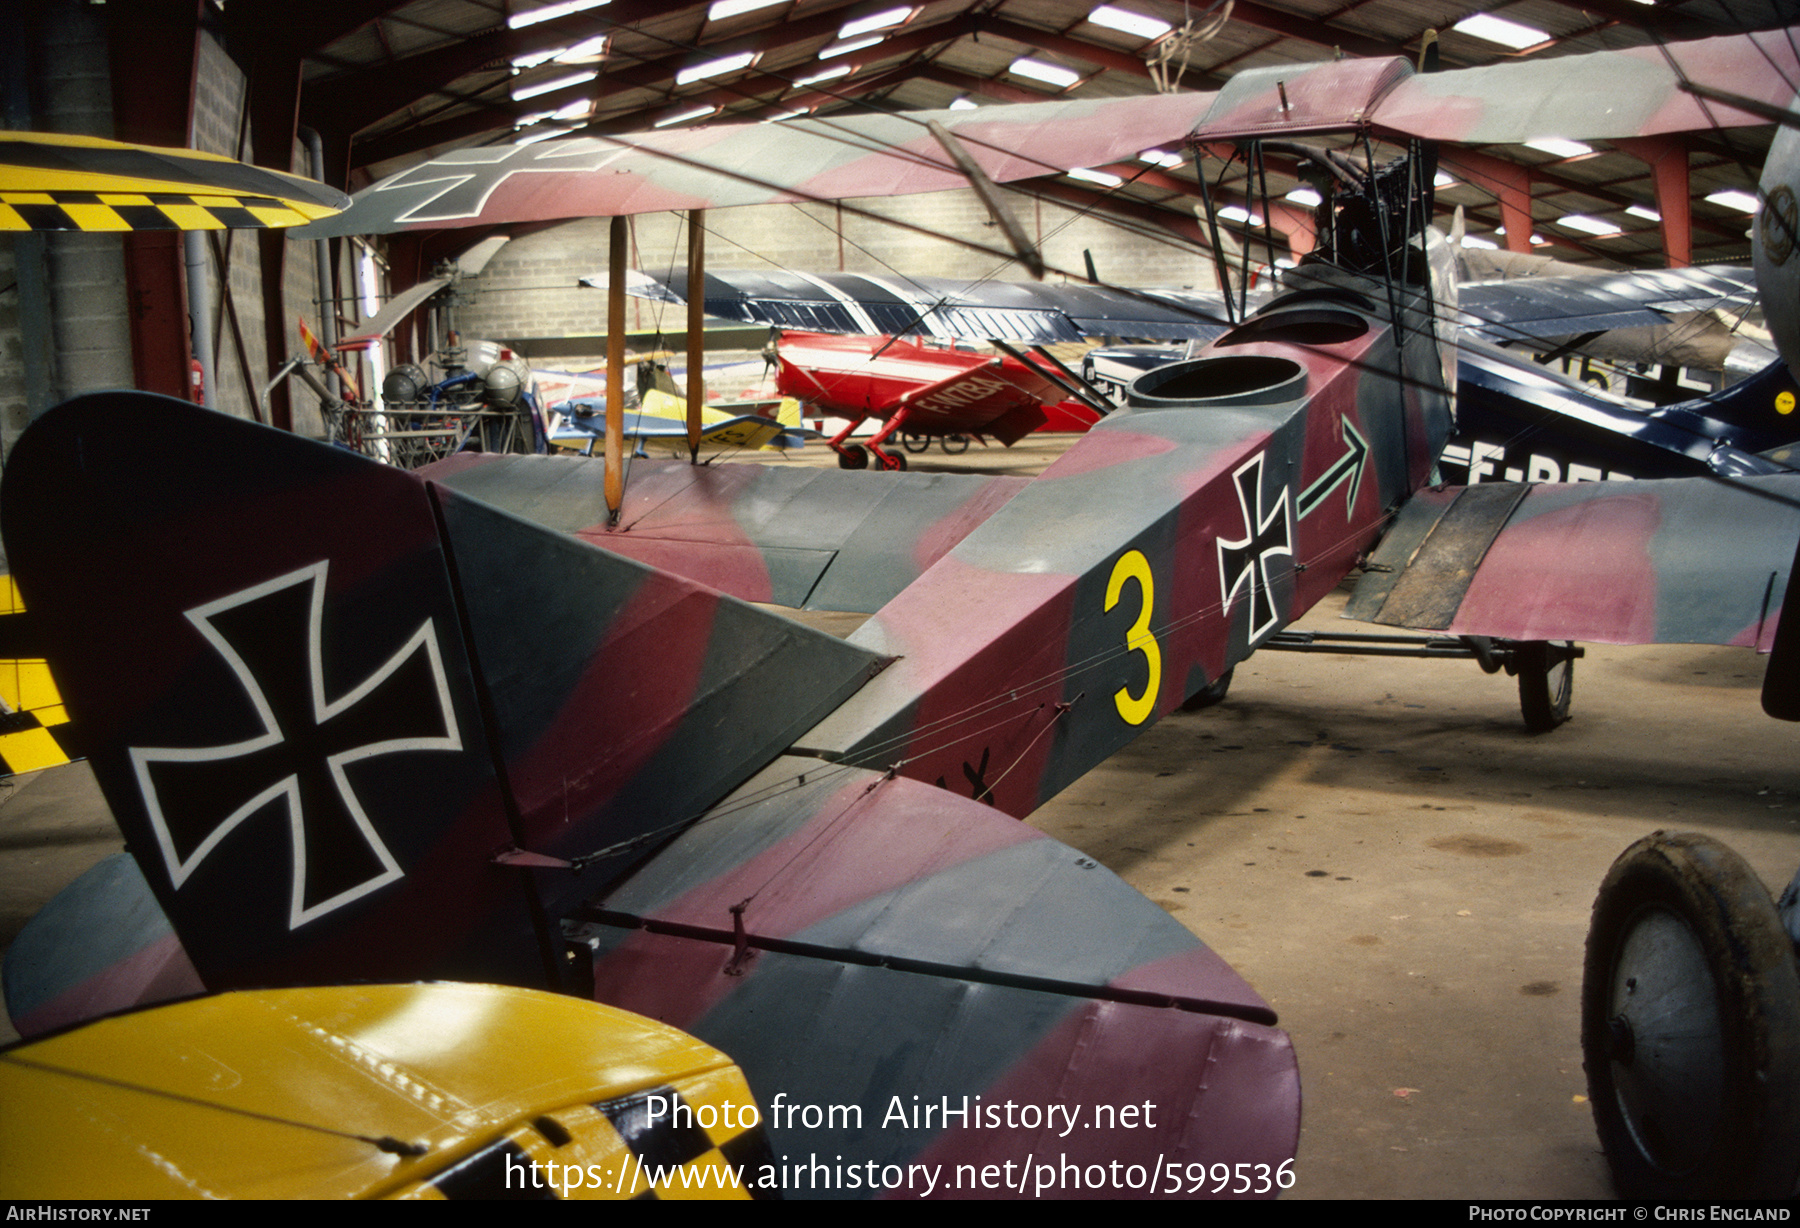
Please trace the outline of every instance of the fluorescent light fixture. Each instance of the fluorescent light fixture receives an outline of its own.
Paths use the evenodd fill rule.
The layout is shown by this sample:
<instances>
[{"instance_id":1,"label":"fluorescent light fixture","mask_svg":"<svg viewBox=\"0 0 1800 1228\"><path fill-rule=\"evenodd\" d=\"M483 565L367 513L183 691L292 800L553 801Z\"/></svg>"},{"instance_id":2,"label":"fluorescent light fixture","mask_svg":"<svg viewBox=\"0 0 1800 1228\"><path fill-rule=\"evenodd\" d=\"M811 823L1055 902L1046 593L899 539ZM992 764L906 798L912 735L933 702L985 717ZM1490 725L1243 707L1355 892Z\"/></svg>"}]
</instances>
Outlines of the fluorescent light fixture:
<instances>
[{"instance_id":1,"label":"fluorescent light fixture","mask_svg":"<svg viewBox=\"0 0 1800 1228\"><path fill-rule=\"evenodd\" d=\"M1457 186L1458 181L1446 172L1440 170L1435 172L1434 181L1434 189L1442 189Z\"/></svg>"},{"instance_id":2,"label":"fluorescent light fixture","mask_svg":"<svg viewBox=\"0 0 1800 1228\"><path fill-rule=\"evenodd\" d=\"M1593 147L1578 141L1546 137L1523 142L1524 146L1564 158L1572 158L1593 153Z\"/></svg>"},{"instance_id":3,"label":"fluorescent light fixture","mask_svg":"<svg viewBox=\"0 0 1800 1228\"><path fill-rule=\"evenodd\" d=\"M654 122L653 127L661 128L678 124L712 115L719 109L715 106L702 106L678 113L664 118Z\"/></svg>"},{"instance_id":4,"label":"fluorescent light fixture","mask_svg":"<svg viewBox=\"0 0 1800 1228\"><path fill-rule=\"evenodd\" d=\"M516 71L523 71L554 59L570 50L570 46L530 53L513 58L510 62L512 68Z\"/></svg>"},{"instance_id":5,"label":"fluorescent light fixture","mask_svg":"<svg viewBox=\"0 0 1800 1228\"><path fill-rule=\"evenodd\" d=\"M1462 242L1463 247L1491 250L1498 250L1498 244L1481 237L1469 235L1465 235Z\"/></svg>"},{"instance_id":6,"label":"fluorescent light fixture","mask_svg":"<svg viewBox=\"0 0 1800 1228\"><path fill-rule=\"evenodd\" d=\"M808 86L848 75L852 70L852 65L844 64L803 77L798 78L792 83L796 86Z\"/></svg>"},{"instance_id":7,"label":"fluorescent light fixture","mask_svg":"<svg viewBox=\"0 0 1800 1228\"><path fill-rule=\"evenodd\" d=\"M1453 29L1481 40L1519 50L1539 45L1550 40L1550 35L1545 31L1485 14L1474 14L1454 24Z\"/></svg>"},{"instance_id":8,"label":"fluorescent light fixture","mask_svg":"<svg viewBox=\"0 0 1800 1228\"><path fill-rule=\"evenodd\" d=\"M1065 89L1081 81L1081 74L1065 67L1025 57L1013 61L1008 70L1015 74L1047 83Z\"/></svg>"},{"instance_id":9,"label":"fluorescent light fixture","mask_svg":"<svg viewBox=\"0 0 1800 1228\"><path fill-rule=\"evenodd\" d=\"M1642 205L1630 205L1624 211L1629 215L1651 221L1661 222L1661 214L1656 210Z\"/></svg>"},{"instance_id":10,"label":"fluorescent light fixture","mask_svg":"<svg viewBox=\"0 0 1800 1228\"><path fill-rule=\"evenodd\" d=\"M810 114L810 108L795 108L764 117L768 122L779 122L804 116Z\"/></svg>"},{"instance_id":11,"label":"fluorescent light fixture","mask_svg":"<svg viewBox=\"0 0 1800 1228\"><path fill-rule=\"evenodd\" d=\"M511 95L514 101L521 101L557 90L581 84L594 79L598 76L597 70L570 74L523 87L514 86Z\"/></svg>"},{"instance_id":12,"label":"fluorescent light fixture","mask_svg":"<svg viewBox=\"0 0 1800 1228\"><path fill-rule=\"evenodd\" d=\"M1088 14L1088 20L1095 24L1146 39L1160 38L1173 28L1170 24L1154 18L1107 5L1101 5Z\"/></svg>"},{"instance_id":13,"label":"fluorescent light fixture","mask_svg":"<svg viewBox=\"0 0 1800 1228\"><path fill-rule=\"evenodd\" d=\"M1149 149L1140 153L1138 160L1150 164L1172 169L1182 166L1185 160L1181 155L1160 149Z\"/></svg>"},{"instance_id":14,"label":"fluorescent light fixture","mask_svg":"<svg viewBox=\"0 0 1800 1228\"><path fill-rule=\"evenodd\" d=\"M973 101L965 94L958 96L949 103L948 109L956 110L977 109L979 105Z\"/></svg>"},{"instance_id":15,"label":"fluorescent light fixture","mask_svg":"<svg viewBox=\"0 0 1800 1228\"><path fill-rule=\"evenodd\" d=\"M1121 177L1107 172L1086 168L1075 168L1066 172L1069 177L1099 185L1110 189L1121 186L1124 181Z\"/></svg>"},{"instance_id":16,"label":"fluorescent light fixture","mask_svg":"<svg viewBox=\"0 0 1800 1228\"><path fill-rule=\"evenodd\" d=\"M587 59L600 58L604 56L609 35L599 35L579 43L554 57L560 62L572 62Z\"/></svg>"},{"instance_id":17,"label":"fluorescent light fixture","mask_svg":"<svg viewBox=\"0 0 1800 1228\"><path fill-rule=\"evenodd\" d=\"M1316 190L1307 186L1299 186L1287 193L1284 199L1308 207L1315 207L1322 203L1322 197Z\"/></svg>"},{"instance_id":18,"label":"fluorescent light fixture","mask_svg":"<svg viewBox=\"0 0 1800 1228\"><path fill-rule=\"evenodd\" d=\"M874 46L884 41L885 35L874 35L850 40L837 42L827 46L818 53L818 58L822 60L836 57Z\"/></svg>"},{"instance_id":19,"label":"fluorescent light fixture","mask_svg":"<svg viewBox=\"0 0 1800 1228\"><path fill-rule=\"evenodd\" d=\"M553 114L553 118L560 120L586 119L592 108L591 100L583 98L575 100L556 110Z\"/></svg>"},{"instance_id":20,"label":"fluorescent light fixture","mask_svg":"<svg viewBox=\"0 0 1800 1228\"><path fill-rule=\"evenodd\" d=\"M1218 213L1221 220L1244 222L1252 226L1259 226L1263 224L1263 218L1259 215L1255 214L1240 206L1228 205L1219 209Z\"/></svg>"},{"instance_id":21,"label":"fluorescent light fixture","mask_svg":"<svg viewBox=\"0 0 1800 1228\"><path fill-rule=\"evenodd\" d=\"M1566 228L1598 236L1614 236L1620 234L1619 227L1611 223L1586 215L1566 215L1558 219L1558 224Z\"/></svg>"},{"instance_id":22,"label":"fluorescent light fixture","mask_svg":"<svg viewBox=\"0 0 1800 1228\"><path fill-rule=\"evenodd\" d=\"M525 12L515 12L507 17L508 28L518 29L542 22L603 6L611 0L564 0L564 2L552 4Z\"/></svg>"},{"instance_id":23,"label":"fluorescent light fixture","mask_svg":"<svg viewBox=\"0 0 1800 1228\"><path fill-rule=\"evenodd\" d=\"M708 10L708 21L720 21L736 16L759 10L783 2L783 0L717 0Z\"/></svg>"},{"instance_id":24,"label":"fluorescent light fixture","mask_svg":"<svg viewBox=\"0 0 1800 1228\"><path fill-rule=\"evenodd\" d=\"M721 57L679 70L675 78L677 85L683 85L736 71L749 66L756 60L758 52L747 51Z\"/></svg>"},{"instance_id":25,"label":"fluorescent light fixture","mask_svg":"<svg viewBox=\"0 0 1800 1228\"><path fill-rule=\"evenodd\" d=\"M1709 202L1751 214L1757 213L1761 206L1761 200L1755 193L1732 189L1727 189L1708 194L1705 199Z\"/></svg>"},{"instance_id":26,"label":"fluorescent light fixture","mask_svg":"<svg viewBox=\"0 0 1800 1228\"><path fill-rule=\"evenodd\" d=\"M912 6L903 6L890 9L846 23L839 29L838 38L842 40L849 40L873 31L899 25L911 17L915 10Z\"/></svg>"},{"instance_id":27,"label":"fluorescent light fixture","mask_svg":"<svg viewBox=\"0 0 1800 1228\"><path fill-rule=\"evenodd\" d=\"M1533 246L1548 245L1551 241L1539 234L1533 233L1530 238L1530 242Z\"/></svg>"}]
</instances>

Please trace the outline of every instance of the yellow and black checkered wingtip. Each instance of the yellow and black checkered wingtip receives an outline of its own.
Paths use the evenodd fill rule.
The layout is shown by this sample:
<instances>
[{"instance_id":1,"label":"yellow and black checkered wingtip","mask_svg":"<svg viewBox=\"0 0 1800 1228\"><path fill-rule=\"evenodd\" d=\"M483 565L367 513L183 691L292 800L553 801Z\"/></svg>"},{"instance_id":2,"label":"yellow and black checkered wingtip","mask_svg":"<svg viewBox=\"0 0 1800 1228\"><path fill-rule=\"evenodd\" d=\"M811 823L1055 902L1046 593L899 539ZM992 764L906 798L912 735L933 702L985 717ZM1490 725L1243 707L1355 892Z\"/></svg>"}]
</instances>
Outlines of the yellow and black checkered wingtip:
<instances>
[{"instance_id":1,"label":"yellow and black checkered wingtip","mask_svg":"<svg viewBox=\"0 0 1800 1228\"><path fill-rule=\"evenodd\" d=\"M10 575L0 574L0 655L0 675L0 777L54 767L79 758L74 730L45 660L24 654L32 638L24 606Z\"/></svg>"},{"instance_id":2,"label":"yellow and black checkered wingtip","mask_svg":"<svg viewBox=\"0 0 1800 1228\"><path fill-rule=\"evenodd\" d=\"M0 231L49 230L108 231L283 228L303 224L338 213L349 204L348 197L320 183L197 151L151 147L61 134L0 132Z\"/></svg>"}]
</instances>

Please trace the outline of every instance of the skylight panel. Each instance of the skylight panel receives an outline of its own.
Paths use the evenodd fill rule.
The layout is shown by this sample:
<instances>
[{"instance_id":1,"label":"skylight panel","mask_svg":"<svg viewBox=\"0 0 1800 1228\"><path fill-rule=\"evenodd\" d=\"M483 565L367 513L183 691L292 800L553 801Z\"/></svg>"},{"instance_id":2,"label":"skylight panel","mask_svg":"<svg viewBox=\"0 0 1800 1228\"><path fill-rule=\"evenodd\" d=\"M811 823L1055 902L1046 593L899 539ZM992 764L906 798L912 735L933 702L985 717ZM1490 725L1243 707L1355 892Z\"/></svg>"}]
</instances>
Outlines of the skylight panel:
<instances>
[{"instance_id":1,"label":"skylight panel","mask_svg":"<svg viewBox=\"0 0 1800 1228\"><path fill-rule=\"evenodd\" d=\"M1522 50L1550 41L1551 36L1542 30L1483 13L1472 15L1454 24L1453 29L1476 38L1516 50Z\"/></svg>"},{"instance_id":2,"label":"skylight panel","mask_svg":"<svg viewBox=\"0 0 1800 1228\"><path fill-rule=\"evenodd\" d=\"M1081 81L1081 74L1065 67L1025 57L1013 61L1008 70L1015 74L1050 84L1065 89Z\"/></svg>"},{"instance_id":3,"label":"skylight panel","mask_svg":"<svg viewBox=\"0 0 1800 1228\"><path fill-rule=\"evenodd\" d=\"M1593 147L1578 141L1546 137L1523 142L1524 146L1567 159L1594 153Z\"/></svg>"},{"instance_id":4,"label":"skylight panel","mask_svg":"<svg viewBox=\"0 0 1800 1228\"><path fill-rule=\"evenodd\" d=\"M517 29L606 5L611 0L562 0L564 1L524 12L516 12L508 16L507 21L509 28Z\"/></svg>"},{"instance_id":5,"label":"skylight panel","mask_svg":"<svg viewBox=\"0 0 1800 1228\"><path fill-rule=\"evenodd\" d=\"M566 75L526 86L514 86L511 95L514 101L521 101L560 89L577 85L593 80L598 76L597 71L586 71Z\"/></svg>"},{"instance_id":6,"label":"skylight panel","mask_svg":"<svg viewBox=\"0 0 1800 1228\"><path fill-rule=\"evenodd\" d=\"M910 6L903 6L894 8L846 23L839 29L838 36L839 40L851 40L873 31L900 25L911 17L916 10Z\"/></svg>"},{"instance_id":7,"label":"skylight panel","mask_svg":"<svg viewBox=\"0 0 1800 1228\"><path fill-rule=\"evenodd\" d=\"M1087 19L1092 23L1148 40L1160 38L1173 28L1170 24L1152 17L1132 12L1109 5L1101 5L1089 13Z\"/></svg>"},{"instance_id":8,"label":"skylight panel","mask_svg":"<svg viewBox=\"0 0 1800 1228\"><path fill-rule=\"evenodd\" d=\"M708 21L720 21L736 16L760 10L782 2L784 0L717 0L708 10Z\"/></svg>"},{"instance_id":9,"label":"skylight panel","mask_svg":"<svg viewBox=\"0 0 1800 1228\"><path fill-rule=\"evenodd\" d=\"M721 57L679 70L675 78L677 85L683 85L737 71L748 66L756 60L757 52L747 51Z\"/></svg>"}]
</instances>

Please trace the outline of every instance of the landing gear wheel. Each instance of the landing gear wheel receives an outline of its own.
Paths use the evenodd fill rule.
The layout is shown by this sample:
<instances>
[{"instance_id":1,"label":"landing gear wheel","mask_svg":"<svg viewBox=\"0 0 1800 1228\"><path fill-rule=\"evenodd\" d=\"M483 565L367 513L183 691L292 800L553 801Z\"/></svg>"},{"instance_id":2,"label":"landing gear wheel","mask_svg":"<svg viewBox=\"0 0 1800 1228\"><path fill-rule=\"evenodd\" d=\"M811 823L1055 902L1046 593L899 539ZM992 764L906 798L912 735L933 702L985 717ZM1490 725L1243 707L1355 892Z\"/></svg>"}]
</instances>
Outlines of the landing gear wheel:
<instances>
[{"instance_id":1,"label":"landing gear wheel","mask_svg":"<svg viewBox=\"0 0 1800 1228\"><path fill-rule=\"evenodd\" d=\"M907 471L908 463L906 456L900 453L885 453L880 458L880 466L883 470L895 472Z\"/></svg>"},{"instance_id":2,"label":"landing gear wheel","mask_svg":"<svg viewBox=\"0 0 1800 1228\"><path fill-rule=\"evenodd\" d=\"M914 454L924 453L929 449L931 441L928 436L905 433L900 438L901 445L906 452Z\"/></svg>"},{"instance_id":3,"label":"landing gear wheel","mask_svg":"<svg viewBox=\"0 0 1800 1228\"><path fill-rule=\"evenodd\" d=\"M866 469L869 464L868 452L862 445L850 444L842 448L838 453L838 464L841 469L852 470L859 470Z\"/></svg>"},{"instance_id":4,"label":"landing gear wheel","mask_svg":"<svg viewBox=\"0 0 1800 1228\"><path fill-rule=\"evenodd\" d=\"M967 436L959 434L953 434L942 437L940 441L940 446L946 455L959 455L966 452L971 444Z\"/></svg>"},{"instance_id":5,"label":"landing gear wheel","mask_svg":"<svg viewBox=\"0 0 1800 1228\"><path fill-rule=\"evenodd\" d=\"M1234 669L1228 669L1219 677L1183 702L1180 706L1181 711L1188 712L1204 710L1220 703L1226 698L1232 681Z\"/></svg>"},{"instance_id":6,"label":"landing gear wheel","mask_svg":"<svg viewBox=\"0 0 1800 1228\"><path fill-rule=\"evenodd\" d=\"M1800 1166L1800 984L1791 942L1762 883L1736 853L1705 836L1658 832L1634 844L1612 865L1596 901L1588 939L1582 994L1582 1048L1596 1124L1620 1197L1646 1199L1776 1198L1791 1195Z\"/></svg>"},{"instance_id":7,"label":"landing gear wheel","mask_svg":"<svg viewBox=\"0 0 1800 1228\"><path fill-rule=\"evenodd\" d=\"M1533 733L1548 732L1569 719L1572 698L1573 670L1572 644L1537 641L1522 641L1514 646L1514 665L1517 677L1521 710L1527 730Z\"/></svg>"}]
</instances>

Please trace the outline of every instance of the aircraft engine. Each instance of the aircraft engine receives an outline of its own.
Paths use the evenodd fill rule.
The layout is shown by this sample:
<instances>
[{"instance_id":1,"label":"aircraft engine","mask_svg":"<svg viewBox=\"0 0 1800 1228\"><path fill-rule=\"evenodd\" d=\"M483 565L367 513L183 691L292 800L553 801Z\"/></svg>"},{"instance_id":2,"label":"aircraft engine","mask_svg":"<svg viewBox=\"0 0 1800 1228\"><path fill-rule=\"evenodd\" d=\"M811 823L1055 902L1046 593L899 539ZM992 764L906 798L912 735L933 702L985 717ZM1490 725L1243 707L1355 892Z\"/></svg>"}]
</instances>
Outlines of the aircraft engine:
<instances>
[{"instance_id":1,"label":"aircraft engine","mask_svg":"<svg viewBox=\"0 0 1800 1228\"><path fill-rule=\"evenodd\" d=\"M383 379L382 394L384 401L406 404L422 401L426 398L432 382L423 369L415 364L404 364L391 369Z\"/></svg>"}]
</instances>

